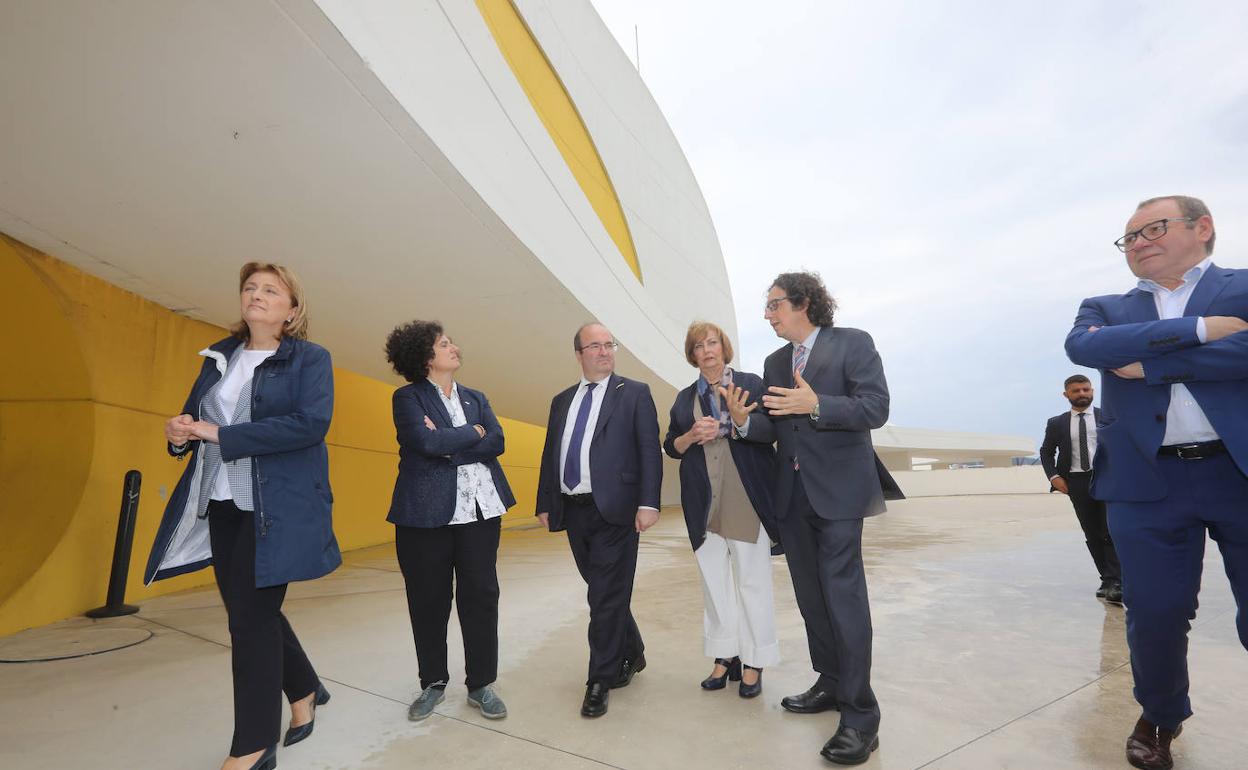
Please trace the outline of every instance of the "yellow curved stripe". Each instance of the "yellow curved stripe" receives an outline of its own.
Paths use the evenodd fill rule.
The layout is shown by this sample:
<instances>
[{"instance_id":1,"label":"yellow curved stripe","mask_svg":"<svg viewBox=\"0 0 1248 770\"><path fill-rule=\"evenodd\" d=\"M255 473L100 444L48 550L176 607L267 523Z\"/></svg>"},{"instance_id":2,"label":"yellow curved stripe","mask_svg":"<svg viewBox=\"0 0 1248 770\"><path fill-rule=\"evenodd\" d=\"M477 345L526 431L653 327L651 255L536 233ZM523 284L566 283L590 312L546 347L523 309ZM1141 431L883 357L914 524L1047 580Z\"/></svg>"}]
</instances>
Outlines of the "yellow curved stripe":
<instances>
[{"instance_id":1,"label":"yellow curved stripe","mask_svg":"<svg viewBox=\"0 0 1248 770\"><path fill-rule=\"evenodd\" d=\"M616 192L586 127L557 74L511 0L475 0L478 8L511 69L597 215L628 265L640 282L642 277L634 243Z\"/></svg>"}]
</instances>

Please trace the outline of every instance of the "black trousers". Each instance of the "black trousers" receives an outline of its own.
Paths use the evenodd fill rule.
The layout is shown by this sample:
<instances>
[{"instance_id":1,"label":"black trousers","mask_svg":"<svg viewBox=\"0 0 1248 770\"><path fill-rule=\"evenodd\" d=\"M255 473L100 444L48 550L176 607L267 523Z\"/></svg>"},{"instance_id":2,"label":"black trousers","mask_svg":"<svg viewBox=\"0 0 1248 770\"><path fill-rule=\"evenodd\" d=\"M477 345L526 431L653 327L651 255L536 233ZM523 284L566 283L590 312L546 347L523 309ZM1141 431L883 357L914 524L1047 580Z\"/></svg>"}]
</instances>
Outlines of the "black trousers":
<instances>
[{"instance_id":1,"label":"black trousers","mask_svg":"<svg viewBox=\"0 0 1248 770\"><path fill-rule=\"evenodd\" d=\"M465 684L471 690L493 683L497 679L499 586L496 566L501 527L501 516L474 522L431 528L396 526L396 553L405 582L408 606L418 661L421 689L449 682L447 655L447 632L452 600L455 599L465 652Z\"/></svg>"},{"instance_id":2,"label":"black trousers","mask_svg":"<svg viewBox=\"0 0 1248 770\"><path fill-rule=\"evenodd\" d=\"M618 677L623 658L636 659L645 649L639 629L631 612L631 600L638 554L639 535L632 526L624 527L611 524L603 518L592 500L564 496L564 519L570 547L580 574L587 584L587 597L590 613L588 636L590 651L587 684L600 683L609 686Z\"/></svg>"},{"instance_id":3,"label":"black trousers","mask_svg":"<svg viewBox=\"0 0 1248 770\"><path fill-rule=\"evenodd\" d=\"M1065 476L1072 505L1084 534L1087 547L1102 580L1121 581L1121 566L1108 528L1106 506L1103 502L1093 499L1090 494L1091 472L1072 472Z\"/></svg>"},{"instance_id":4,"label":"black trousers","mask_svg":"<svg viewBox=\"0 0 1248 770\"><path fill-rule=\"evenodd\" d=\"M235 724L230 756L244 756L276 744L281 733L282 693L292 702L306 697L317 690L319 679L281 609L287 585L257 588L255 584L255 563L256 553L254 512L239 510L232 501L209 501L208 514L214 573L227 612L231 642Z\"/></svg>"},{"instance_id":5,"label":"black trousers","mask_svg":"<svg viewBox=\"0 0 1248 770\"><path fill-rule=\"evenodd\" d=\"M812 665L819 674L819 687L835 694L840 708L842 724L869 732L878 732L880 720L879 706L870 684L873 633L865 574L861 551L863 519L831 520L820 518L811 506L798 471L788 512L779 520L780 533L800 612L805 623Z\"/></svg>"}]
</instances>

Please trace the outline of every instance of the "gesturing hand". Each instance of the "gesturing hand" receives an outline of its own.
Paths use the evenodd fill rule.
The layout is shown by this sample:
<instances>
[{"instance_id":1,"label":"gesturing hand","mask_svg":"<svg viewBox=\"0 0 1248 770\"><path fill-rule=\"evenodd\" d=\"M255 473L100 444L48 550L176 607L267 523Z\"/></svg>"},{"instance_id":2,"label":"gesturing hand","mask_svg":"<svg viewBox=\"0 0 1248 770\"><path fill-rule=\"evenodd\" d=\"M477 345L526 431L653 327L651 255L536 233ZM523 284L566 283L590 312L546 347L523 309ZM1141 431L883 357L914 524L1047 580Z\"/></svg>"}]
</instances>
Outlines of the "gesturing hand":
<instances>
[{"instance_id":1,"label":"gesturing hand","mask_svg":"<svg viewBox=\"0 0 1248 770\"><path fill-rule=\"evenodd\" d=\"M720 386L717 391L725 400L733 423L739 427L744 425L749 414L757 408L757 402L746 405L750 395L749 392L739 387L735 383L731 383L726 387Z\"/></svg>"},{"instance_id":2,"label":"gesturing hand","mask_svg":"<svg viewBox=\"0 0 1248 770\"><path fill-rule=\"evenodd\" d=\"M818 403L818 396L800 374L795 374L796 388L786 388L775 386L769 387L769 394L762 397L763 402L772 415L807 415L813 412Z\"/></svg>"}]
</instances>

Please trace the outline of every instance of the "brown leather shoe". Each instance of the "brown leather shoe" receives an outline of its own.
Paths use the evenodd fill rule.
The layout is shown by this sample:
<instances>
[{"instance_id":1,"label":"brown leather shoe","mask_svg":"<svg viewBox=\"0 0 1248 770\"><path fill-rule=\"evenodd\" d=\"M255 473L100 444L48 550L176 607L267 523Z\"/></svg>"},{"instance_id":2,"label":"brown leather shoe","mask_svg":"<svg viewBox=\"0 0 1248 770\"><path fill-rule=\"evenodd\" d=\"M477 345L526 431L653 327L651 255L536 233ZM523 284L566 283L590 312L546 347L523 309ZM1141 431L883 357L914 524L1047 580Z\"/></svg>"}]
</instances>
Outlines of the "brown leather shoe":
<instances>
[{"instance_id":1,"label":"brown leather shoe","mask_svg":"<svg viewBox=\"0 0 1248 770\"><path fill-rule=\"evenodd\" d=\"M1181 724L1173 731L1156 726L1141 716L1126 743L1126 759L1132 766L1146 770L1171 770L1173 763L1170 748L1171 741L1182 732Z\"/></svg>"}]
</instances>

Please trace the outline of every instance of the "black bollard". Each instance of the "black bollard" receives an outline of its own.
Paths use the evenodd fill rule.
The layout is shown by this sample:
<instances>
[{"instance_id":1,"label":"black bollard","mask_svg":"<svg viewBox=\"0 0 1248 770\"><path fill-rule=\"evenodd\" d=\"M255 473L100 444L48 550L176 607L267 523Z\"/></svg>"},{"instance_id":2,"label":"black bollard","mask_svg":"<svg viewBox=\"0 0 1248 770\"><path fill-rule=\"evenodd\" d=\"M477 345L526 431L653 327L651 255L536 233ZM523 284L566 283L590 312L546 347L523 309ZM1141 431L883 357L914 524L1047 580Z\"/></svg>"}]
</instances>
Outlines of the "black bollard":
<instances>
[{"instance_id":1,"label":"black bollard","mask_svg":"<svg viewBox=\"0 0 1248 770\"><path fill-rule=\"evenodd\" d=\"M138 613L139 607L124 603L129 564L130 560L141 484L141 473L137 470L129 470L124 478L122 499L109 584L105 605L85 613L87 617L96 618L116 617Z\"/></svg>"}]
</instances>

